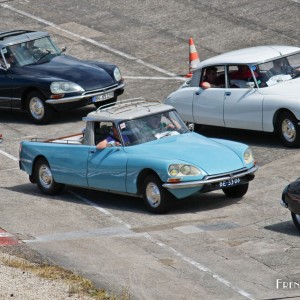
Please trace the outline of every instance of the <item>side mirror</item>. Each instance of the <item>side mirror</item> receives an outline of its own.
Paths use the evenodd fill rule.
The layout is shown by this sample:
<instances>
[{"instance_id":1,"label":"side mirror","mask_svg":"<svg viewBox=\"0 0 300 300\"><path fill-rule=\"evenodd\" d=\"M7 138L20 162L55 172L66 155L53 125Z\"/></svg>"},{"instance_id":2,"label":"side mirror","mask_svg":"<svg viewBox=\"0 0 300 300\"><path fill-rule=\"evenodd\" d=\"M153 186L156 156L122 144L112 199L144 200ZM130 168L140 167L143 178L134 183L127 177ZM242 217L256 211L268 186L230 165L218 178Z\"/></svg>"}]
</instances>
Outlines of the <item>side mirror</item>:
<instances>
[{"instance_id":1,"label":"side mirror","mask_svg":"<svg viewBox=\"0 0 300 300\"><path fill-rule=\"evenodd\" d=\"M61 50L61 53L66 52L67 48L65 45Z\"/></svg>"},{"instance_id":2,"label":"side mirror","mask_svg":"<svg viewBox=\"0 0 300 300\"><path fill-rule=\"evenodd\" d=\"M255 83L253 82L247 82L246 85L246 87L250 88L254 88L255 87Z\"/></svg>"},{"instance_id":3,"label":"side mirror","mask_svg":"<svg viewBox=\"0 0 300 300\"><path fill-rule=\"evenodd\" d=\"M195 125L194 127L194 123L189 123L188 126L189 131L194 131Z\"/></svg>"}]
</instances>

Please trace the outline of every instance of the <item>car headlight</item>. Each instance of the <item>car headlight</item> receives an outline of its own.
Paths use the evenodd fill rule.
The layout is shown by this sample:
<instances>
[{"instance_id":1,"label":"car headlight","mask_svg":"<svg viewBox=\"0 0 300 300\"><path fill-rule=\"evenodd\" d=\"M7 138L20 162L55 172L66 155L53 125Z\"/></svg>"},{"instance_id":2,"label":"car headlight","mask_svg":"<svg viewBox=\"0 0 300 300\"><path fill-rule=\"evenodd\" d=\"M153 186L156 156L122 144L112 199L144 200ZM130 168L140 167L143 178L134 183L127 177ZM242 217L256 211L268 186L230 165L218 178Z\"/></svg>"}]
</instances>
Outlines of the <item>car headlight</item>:
<instances>
[{"instance_id":1,"label":"car headlight","mask_svg":"<svg viewBox=\"0 0 300 300\"><path fill-rule=\"evenodd\" d=\"M116 81L120 81L122 78L121 73L118 67L117 66L114 70L114 77Z\"/></svg>"},{"instance_id":2,"label":"car headlight","mask_svg":"<svg viewBox=\"0 0 300 300\"><path fill-rule=\"evenodd\" d=\"M169 166L168 171L169 175L172 176L189 176L198 175L202 173L202 171L194 166L190 165L180 164L173 164Z\"/></svg>"},{"instance_id":3,"label":"car headlight","mask_svg":"<svg viewBox=\"0 0 300 300\"><path fill-rule=\"evenodd\" d=\"M74 83L70 82L65 82L61 81L63 82L52 82L50 86L51 93L56 94L62 94L76 92L83 92L84 90L82 87Z\"/></svg>"},{"instance_id":4,"label":"car headlight","mask_svg":"<svg viewBox=\"0 0 300 300\"><path fill-rule=\"evenodd\" d=\"M251 149L249 148L247 148L244 153L243 156L244 160L246 164L249 164L254 161L253 155Z\"/></svg>"}]
</instances>

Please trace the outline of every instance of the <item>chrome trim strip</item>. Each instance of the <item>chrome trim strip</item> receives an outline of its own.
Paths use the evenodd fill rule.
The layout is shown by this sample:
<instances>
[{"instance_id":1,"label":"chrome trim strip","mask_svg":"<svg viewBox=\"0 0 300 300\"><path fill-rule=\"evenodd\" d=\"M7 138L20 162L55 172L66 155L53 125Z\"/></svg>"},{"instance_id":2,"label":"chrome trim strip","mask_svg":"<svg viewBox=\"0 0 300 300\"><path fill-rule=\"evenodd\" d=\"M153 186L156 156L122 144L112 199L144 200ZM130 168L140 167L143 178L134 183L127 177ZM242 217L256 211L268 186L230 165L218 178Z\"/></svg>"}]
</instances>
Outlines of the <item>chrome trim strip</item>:
<instances>
[{"instance_id":1,"label":"chrome trim strip","mask_svg":"<svg viewBox=\"0 0 300 300\"><path fill-rule=\"evenodd\" d=\"M34 161L22 158L21 160L20 158L20 162L31 163Z\"/></svg>"},{"instance_id":2,"label":"chrome trim strip","mask_svg":"<svg viewBox=\"0 0 300 300\"><path fill-rule=\"evenodd\" d=\"M108 90L104 88L102 92L96 92L89 94L84 94L72 97L63 98L59 99L50 99L46 100L46 103L51 104L60 104L74 102L78 101L85 98L89 98L94 96L101 95L106 93L111 92L124 87L125 85L124 83L119 85L114 88Z\"/></svg>"},{"instance_id":3,"label":"chrome trim strip","mask_svg":"<svg viewBox=\"0 0 300 300\"><path fill-rule=\"evenodd\" d=\"M221 182L225 180L228 180L245 176L246 175L256 172L258 168L257 166L253 166L253 167L244 172L235 174L232 174L232 176L229 174L225 176L213 179L207 179L195 181L182 182L176 183L164 183L162 186L169 189L189 188L191 188L199 186L206 184L212 183Z\"/></svg>"}]
</instances>

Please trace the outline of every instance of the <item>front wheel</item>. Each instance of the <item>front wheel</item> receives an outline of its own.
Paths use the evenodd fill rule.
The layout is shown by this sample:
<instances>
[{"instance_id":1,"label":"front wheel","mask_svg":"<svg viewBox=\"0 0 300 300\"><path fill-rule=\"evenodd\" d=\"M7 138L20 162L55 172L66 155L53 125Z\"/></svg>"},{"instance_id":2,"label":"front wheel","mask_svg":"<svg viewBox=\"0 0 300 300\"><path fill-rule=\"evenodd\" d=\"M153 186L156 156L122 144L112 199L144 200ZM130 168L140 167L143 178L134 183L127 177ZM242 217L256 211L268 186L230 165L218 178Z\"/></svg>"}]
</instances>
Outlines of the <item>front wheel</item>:
<instances>
[{"instance_id":1,"label":"front wheel","mask_svg":"<svg viewBox=\"0 0 300 300\"><path fill-rule=\"evenodd\" d=\"M300 231L300 215L296 214L292 212L291 211L292 218L295 225L298 230Z\"/></svg>"},{"instance_id":2,"label":"front wheel","mask_svg":"<svg viewBox=\"0 0 300 300\"><path fill-rule=\"evenodd\" d=\"M172 198L168 191L163 188L162 185L161 181L156 176L152 175L148 175L143 182L142 187L142 191L144 202L148 210L153 213L160 214L166 213L170 208L171 206L171 198Z\"/></svg>"},{"instance_id":3,"label":"front wheel","mask_svg":"<svg viewBox=\"0 0 300 300\"><path fill-rule=\"evenodd\" d=\"M40 190L45 194L49 195L53 195L57 194L63 189L64 185L56 182L55 181L52 174L51 169L46 159L39 159L35 165L34 174L35 178L35 182L36 182Z\"/></svg>"},{"instance_id":4,"label":"front wheel","mask_svg":"<svg viewBox=\"0 0 300 300\"><path fill-rule=\"evenodd\" d=\"M116 104L117 100L117 97L115 97L107 100L94 103L95 107L98 108L104 105L111 104L112 106Z\"/></svg>"},{"instance_id":5,"label":"front wheel","mask_svg":"<svg viewBox=\"0 0 300 300\"><path fill-rule=\"evenodd\" d=\"M300 133L297 119L295 118L293 114L289 112L286 112L281 114L278 120L277 129L277 131L282 142L285 146L293 148L298 147L299 147L300 135Z\"/></svg>"},{"instance_id":6,"label":"front wheel","mask_svg":"<svg viewBox=\"0 0 300 300\"><path fill-rule=\"evenodd\" d=\"M232 187L222 189L225 195L229 197L236 198L240 198L244 196L247 192L249 184L250 183L245 183L247 184L244 184Z\"/></svg>"},{"instance_id":7,"label":"front wheel","mask_svg":"<svg viewBox=\"0 0 300 300\"><path fill-rule=\"evenodd\" d=\"M50 105L46 103L43 95L38 91L34 91L28 94L26 101L26 108L29 116L32 121L36 124L47 124L53 115L54 111L54 110Z\"/></svg>"}]
</instances>

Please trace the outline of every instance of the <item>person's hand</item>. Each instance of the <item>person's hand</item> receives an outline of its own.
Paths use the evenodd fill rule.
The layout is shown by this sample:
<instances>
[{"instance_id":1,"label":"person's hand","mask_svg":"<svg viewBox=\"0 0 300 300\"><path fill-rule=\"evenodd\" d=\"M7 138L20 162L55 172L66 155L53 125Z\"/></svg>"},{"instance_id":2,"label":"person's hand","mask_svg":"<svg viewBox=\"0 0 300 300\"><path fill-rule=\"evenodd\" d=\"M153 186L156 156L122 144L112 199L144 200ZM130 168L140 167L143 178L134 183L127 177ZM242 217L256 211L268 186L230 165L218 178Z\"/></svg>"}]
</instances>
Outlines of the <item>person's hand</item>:
<instances>
[{"instance_id":1,"label":"person's hand","mask_svg":"<svg viewBox=\"0 0 300 300\"><path fill-rule=\"evenodd\" d=\"M171 123L169 123L166 127L166 129L169 129L174 130L176 127Z\"/></svg>"}]
</instances>

